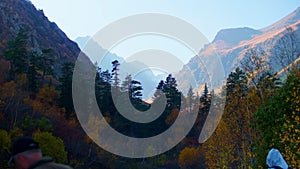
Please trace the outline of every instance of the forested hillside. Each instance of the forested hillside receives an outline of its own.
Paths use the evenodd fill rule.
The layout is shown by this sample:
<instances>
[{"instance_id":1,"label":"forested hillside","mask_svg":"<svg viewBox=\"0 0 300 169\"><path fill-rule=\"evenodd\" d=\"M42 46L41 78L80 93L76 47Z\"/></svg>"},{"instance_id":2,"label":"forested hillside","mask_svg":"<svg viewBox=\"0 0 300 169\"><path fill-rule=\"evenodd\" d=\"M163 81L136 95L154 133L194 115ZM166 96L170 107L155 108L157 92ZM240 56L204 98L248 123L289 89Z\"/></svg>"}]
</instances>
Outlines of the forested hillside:
<instances>
[{"instance_id":1,"label":"forested hillside","mask_svg":"<svg viewBox=\"0 0 300 169\"><path fill-rule=\"evenodd\" d=\"M141 99L142 84L129 75L123 80L118 78L119 62L114 60L111 70L101 70L101 68L93 67L97 70L96 81L96 96L99 107L107 122L119 132L132 137L149 137L159 134L171 126L178 116L179 110L183 113L198 111L198 116L194 126L188 135L181 143L171 150L159 156L143 159L131 159L116 156L105 151L92 142L81 128L77 120L72 101L72 73L74 64L70 62L64 63L61 68L61 77L55 78L52 69L53 61L48 50L44 49L40 55L27 48L27 31L21 28L16 37L10 41L8 46L5 50L1 64L0 111L1 165L8 169L7 162L9 157L11 142L21 136L29 135L40 141L45 154L52 156L59 162L67 163L76 168L157 168L161 167L172 168L230 168L265 167L265 160L266 154L270 148L275 147L281 150L288 163L296 168L299 163L299 130L300 124L299 115L300 76L299 65L291 66L286 80L279 79L277 74L265 69L264 62L253 55L250 60L257 63L256 67L246 66L237 69L228 76L226 88L228 92L217 94L210 92L206 85L202 93L195 94L191 87L186 97L177 88L176 79L170 75L160 82L156 88L165 93L167 100L167 106L160 118L146 125L132 122L123 117L116 109L111 94L111 90L118 90L120 96L128 92L131 103L139 110L147 110L150 105ZM216 98L226 97L226 104L222 118L216 130L209 140L203 144L198 144L198 137L210 108L212 97ZM160 95L157 91L153 98L154 103L160 99ZM87 123L96 119L92 116L86 117ZM56 147L51 150L47 147Z\"/></svg>"}]
</instances>

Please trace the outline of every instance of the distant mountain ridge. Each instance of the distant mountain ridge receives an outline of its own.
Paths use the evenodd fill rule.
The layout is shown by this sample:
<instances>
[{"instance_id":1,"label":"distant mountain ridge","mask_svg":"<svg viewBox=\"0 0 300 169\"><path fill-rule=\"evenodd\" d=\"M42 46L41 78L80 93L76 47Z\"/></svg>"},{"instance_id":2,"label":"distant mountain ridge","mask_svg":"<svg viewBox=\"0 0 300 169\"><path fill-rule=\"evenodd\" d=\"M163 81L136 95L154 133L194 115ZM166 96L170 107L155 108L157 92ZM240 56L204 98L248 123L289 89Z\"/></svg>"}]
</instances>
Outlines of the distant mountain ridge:
<instances>
[{"instance_id":1,"label":"distant mountain ridge","mask_svg":"<svg viewBox=\"0 0 300 169\"><path fill-rule=\"evenodd\" d=\"M112 61L117 60L120 62L123 62L124 60L123 58L115 54L110 52L103 48L95 41L90 36L86 36L84 37L79 37L75 39L75 41L83 52L87 55L88 55L92 62L96 62L97 61L100 67L104 70L111 70L112 66ZM103 56L105 56L101 61L101 63L99 63L99 58Z\"/></svg>"},{"instance_id":2,"label":"distant mountain ridge","mask_svg":"<svg viewBox=\"0 0 300 169\"><path fill-rule=\"evenodd\" d=\"M130 74L134 80L141 82L143 86L143 97L146 99L153 97L153 94L160 80L165 80L166 76L160 75L156 75L149 69L145 69L149 67L143 63L139 61L129 61L118 55L110 52L102 47L94 40L90 36L80 37L75 39L82 51L89 57L91 61L96 62L101 69L103 71L107 70L112 71L112 61L118 60L120 64L120 72L119 77L121 81L125 79L126 76ZM101 60L98 58L104 56Z\"/></svg>"},{"instance_id":3,"label":"distant mountain ridge","mask_svg":"<svg viewBox=\"0 0 300 169\"><path fill-rule=\"evenodd\" d=\"M292 28L296 41L297 46L294 52L300 54L300 7L293 12L279 21L265 28L258 30L253 29L249 28L237 28L225 29L218 32L214 40L203 48L198 54L199 55L194 56L176 76L176 77L180 82L181 88L189 89L189 85L187 75L191 72L196 80L197 84L202 85L209 82L210 75L206 72L206 66L210 66L214 67L214 64L210 64L212 57L217 55L221 60L225 73L226 78L236 67L240 66L241 62L244 58L247 51L251 49L257 49L261 48L265 50L266 54L266 60L271 63L272 68L276 71L280 71L282 68L272 60L272 56L275 56L275 49L281 46L280 42L287 33L288 35L287 28Z\"/></svg>"},{"instance_id":4,"label":"distant mountain ridge","mask_svg":"<svg viewBox=\"0 0 300 169\"><path fill-rule=\"evenodd\" d=\"M224 68L225 77L237 67L240 66L241 61L242 61L247 50L257 48L264 48L268 53L267 58L271 63L272 61L270 56L273 54L275 46L278 46L278 40L282 38L286 33L286 28L289 27L293 28L294 32L298 39L300 39L300 7L293 12L279 21L265 28L258 30L246 27L239 28L235 28L223 29L219 31L213 41L205 46L197 55L190 59L190 60L180 72L176 74L176 78L179 83L180 88L187 89L191 86L190 81L196 80L197 84L203 85L209 81L209 76L205 69L205 62L211 62L209 58L213 56L218 55ZM280 67L274 63L272 63L275 71L280 71ZM80 44L82 39L75 40ZM300 54L300 44L297 50ZM190 73L191 72L194 77L189 77ZM212 63L210 66L214 66Z\"/></svg>"}]
</instances>

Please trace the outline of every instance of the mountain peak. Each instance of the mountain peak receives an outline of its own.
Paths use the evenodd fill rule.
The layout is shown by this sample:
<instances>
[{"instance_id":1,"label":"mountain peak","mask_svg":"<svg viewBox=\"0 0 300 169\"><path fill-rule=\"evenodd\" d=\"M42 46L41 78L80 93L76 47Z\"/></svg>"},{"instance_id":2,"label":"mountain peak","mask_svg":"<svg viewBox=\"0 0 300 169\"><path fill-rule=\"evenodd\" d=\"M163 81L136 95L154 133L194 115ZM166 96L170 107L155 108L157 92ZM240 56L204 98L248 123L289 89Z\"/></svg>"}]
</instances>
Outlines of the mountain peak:
<instances>
[{"instance_id":1,"label":"mountain peak","mask_svg":"<svg viewBox=\"0 0 300 169\"><path fill-rule=\"evenodd\" d=\"M222 43L227 45L226 48L233 47L231 46L237 45L242 41L248 40L253 38L254 35L261 34L261 32L257 30L251 28L245 27L241 28L235 28L223 29L218 32L215 38L212 43L218 43L222 42Z\"/></svg>"},{"instance_id":2,"label":"mountain peak","mask_svg":"<svg viewBox=\"0 0 300 169\"><path fill-rule=\"evenodd\" d=\"M86 44L91 38L91 36L84 36L82 37L78 37L74 40L78 45L81 50L83 49Z\"/></svg>"},{"instance_id":3,"label":"mountain peak","mask_svg":"<svg viewBox=\"0 0 300 169\"><path fill-rule=\"evenodd\" d=\"M239 28L224 29L219 31L213 41L202 49L197 56L193 57L185 67L186 67L179 72L177 76L178 76L177 81L181 81L180 87L188 89L189 85L187 78L190 74L191 71L193 75L197 84L202 84L208 81L210 76L207 72L207 68L218 70L218 68L214 68L219 64L215 64L214 59L216 55L220 58L225 72L225 76L229 75L236 67L240 66L241 62L245 57L245 54L251 49L259 49L263 48L266 52L262 56L266 61L270 61L271 66L274 71L278 71L282 69L282 65L278 65L274 59L276 52L275 50L280 49L279 47L282 46L281 41L285 36L287 32L285 28L288 27L293 27L293 34L296 40L300 38L300 7L296 9L296 10L279 21L270 26L260 30L255 30L247 27ZM293 52L296 54L293 56L298 56L300 49L297 45L296 48ZM300 63L299 58L293 63ZM289 44L284 44L285 46L289 46ZM298 44L298 41L294 42Z\"/></svg>"}]
</instances>

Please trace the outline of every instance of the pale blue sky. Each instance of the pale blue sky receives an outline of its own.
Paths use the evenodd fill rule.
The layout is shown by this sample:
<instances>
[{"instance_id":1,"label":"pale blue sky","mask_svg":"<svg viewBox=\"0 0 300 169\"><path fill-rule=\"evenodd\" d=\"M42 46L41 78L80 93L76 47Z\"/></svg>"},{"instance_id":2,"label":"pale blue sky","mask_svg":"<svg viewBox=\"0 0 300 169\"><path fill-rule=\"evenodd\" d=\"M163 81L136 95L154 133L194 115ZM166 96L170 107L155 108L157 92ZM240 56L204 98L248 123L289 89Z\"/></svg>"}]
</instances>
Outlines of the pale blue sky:
<instances>
[{"instance_id":1,"label":"pale blue sky","mask_svg":"<svg viewBox=\"0 0 300 169\"><path fill-rule=\"evenodd\" d=\"M46 0L30 0L38 9L42 9L49 20L54 22L67 34L69 38L73 40L80 36L92 36L102 28L112 22L127 16L144 13L159 13L171 15L182 19L193 25L203 33L209 41L212 41L217 32L221 29L241 27L250 27L255 29L259 29L267 26L279 20L293 11L300 6L300 0L210 0L191 0L187 1L179 0L122 0ZM179 55L184 56L182 60L186 63L194 54L185 52L180 53L181 49L176 48L177 51L171 50ZM114 52L121 56L131 55L133 51L126 51L127 47ZM156 43L151 48L159 48ZM168 51L168 47L164 47ZM138 48L143 50L143 47Z\"/></svg>"},{"instance_id":2,"label":"pale blue sky","mask_svg":"<svg viewBox=\"0 0 300 169\"><path fill-rule=\"evenodd\" d=\"M297 8L300 4L300 0L214 0L208 0L204 1L198 0L187 1L179 0L122 0L124 1L118 0L31 0L34 5L39 9L43 9L46 16L52 21L56 22L61 29L72 39L74 39L79 36L92 35L106 25L114 21L123 17L141 13L150 12L160 13L172 15L181 18L194 25L211 41L219 29L238 27L251 27L257 29L270 25L288 14Z\"/></svg>"}]
</instances>

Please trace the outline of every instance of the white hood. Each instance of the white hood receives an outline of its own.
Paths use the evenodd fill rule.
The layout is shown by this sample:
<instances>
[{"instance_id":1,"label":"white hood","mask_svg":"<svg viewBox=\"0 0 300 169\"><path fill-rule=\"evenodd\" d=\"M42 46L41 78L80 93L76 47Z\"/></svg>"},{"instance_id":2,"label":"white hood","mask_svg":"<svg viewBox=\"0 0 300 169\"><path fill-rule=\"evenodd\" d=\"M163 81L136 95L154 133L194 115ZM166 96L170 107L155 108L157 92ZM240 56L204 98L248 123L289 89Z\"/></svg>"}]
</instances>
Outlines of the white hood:
<instances>
[{"instance_id":1,"label":"white hood","mask_svg":"<svg viewBox=\"0 0 300 169\"><path fill-rule=\"evenodd\" d=\"M267 156L266 162L268 166L268 167L272 167L277 166L282 168L283 169L288 169L288 166L286 162L283 158L281 154L278 150L273 148L273 149L270 150Z\"/></svg>"}]
</instances>

